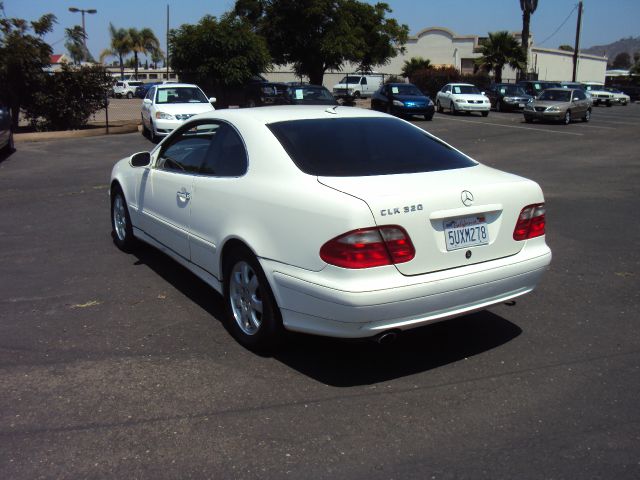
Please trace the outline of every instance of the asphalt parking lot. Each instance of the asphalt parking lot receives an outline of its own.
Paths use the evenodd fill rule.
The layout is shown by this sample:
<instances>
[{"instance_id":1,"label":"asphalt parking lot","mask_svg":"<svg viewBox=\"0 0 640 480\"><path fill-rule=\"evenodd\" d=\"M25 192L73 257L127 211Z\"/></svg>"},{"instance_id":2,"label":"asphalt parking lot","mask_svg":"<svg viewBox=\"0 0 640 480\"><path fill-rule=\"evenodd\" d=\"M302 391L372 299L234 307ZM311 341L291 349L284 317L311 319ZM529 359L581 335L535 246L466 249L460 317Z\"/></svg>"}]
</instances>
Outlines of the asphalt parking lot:
<instances>
[{"instance_id":1,"label":"asphalt parking lot","mask_svg":"<svg viewBox=\"0 0 640 480\"><path fill-rule=\"evenodd\" d=\"M115 248L110 237L108 186L110 170L117 159L152 146L140 133L18 144L17 152L0 162L0 471L5 479L66 478L135 478L564 479L640 479L640 336L638 325L640 306L640 225L638 211L640 168L640 104L595 108L591 122L567 125L525 124L521 114L492 112L488 117L442 114L417 124L488 165L532 178L542 185L547 203L547 239L555 258L537 291L509 305L410 332L389 347L298 335L274 358L263 358L240 348L221 325L222 298L180 267L149 247L127 256Z\"/></svg>"}]
</instances>

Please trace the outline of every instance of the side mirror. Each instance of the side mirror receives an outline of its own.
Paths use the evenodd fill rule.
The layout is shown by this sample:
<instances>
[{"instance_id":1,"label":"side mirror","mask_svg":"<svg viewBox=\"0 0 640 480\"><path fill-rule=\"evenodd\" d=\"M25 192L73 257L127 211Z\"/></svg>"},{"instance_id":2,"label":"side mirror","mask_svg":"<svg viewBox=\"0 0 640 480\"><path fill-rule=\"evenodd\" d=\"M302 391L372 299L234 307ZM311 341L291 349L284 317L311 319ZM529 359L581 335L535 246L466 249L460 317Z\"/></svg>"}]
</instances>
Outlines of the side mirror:
<instances>
[{"instance_id":1,"label":"side mirror","mask_svg":"<svg viewBox=\"0 0 640 480\"><path fill-rule=\"evenodd\" d=\"M485 91L482 91L481 93L482 95L486 95Z\"/></svg>"},{"instance_id":2,"label":"side mirror","mask_svg":"<svg viewBox=\"0 0 640 480\"><path fill-rule=\"evenodd\" d=\"M143 103L148 104L152 103L151 99L148 98L144 98L143 101Z\"/></svg>"},{"instance_id":3,"label":"side mirror","mask_svg":"<svg viewBox=\"0 0 640 480\"><path fill-rule=\"evenodd\" d=\"M144 167L149 165L151 161L151 157L150 152L144 151L146 152L139 152L131 156L130 163L132 167Z\"/></svg>"},{"instance_id":4,"label":"side mirror","mask_svg":"<svg viewBox=\"0 0 640 480\"><path fill-rule=\"evenodd\" d=\"M213 104L216 103L217 100L216 97L210 97L209 99L209 103Z\"/></svg>"}]
</instances>

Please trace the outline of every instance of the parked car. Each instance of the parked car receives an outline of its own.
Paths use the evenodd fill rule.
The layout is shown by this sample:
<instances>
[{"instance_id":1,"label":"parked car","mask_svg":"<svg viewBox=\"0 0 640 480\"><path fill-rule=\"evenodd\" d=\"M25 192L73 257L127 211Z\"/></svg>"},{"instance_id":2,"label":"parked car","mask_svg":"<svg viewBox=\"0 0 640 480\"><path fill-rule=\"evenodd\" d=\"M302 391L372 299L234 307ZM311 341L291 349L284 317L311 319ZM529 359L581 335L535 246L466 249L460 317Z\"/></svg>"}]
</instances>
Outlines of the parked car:
<instances>
[{"instance_id":1,"label":"parked car","mask_svg":"<svg viewBox=\"0 0 640 480\"><path fill-rule=\"evenodd\" d=\"M11 110L7 107L3 105L0 105L0 150L6 153L10 153L15 150L14 137L12 126L12 121Z\"/></svg>"},{"instance_id":2,"label":"parked car","mask_svg":"<svg viewBox=\"0 0 640 480\"><path fill-rule=\"evenodd\" d=\"M393 115L420 115L424 116L425 120L432 120L435 109L432 100L421 92L415 85L407 83L389 83L382 86L374 94L371 99L371 109L386 112Z\"/></svg>"},{"instance_id":3,"label":"parked car","mask_svg":"<svg viewBox=\"0 0 640 480\"><path fill-rule=\"evenodd\" d=\"M560 121L565 124L569 124L573 119L580 118L585 122L589 121L591 117L591 101L582 89L554 88L544 90L539 97L527 104L523 112L525 121L529 123L534 120L549 121Z\"/></svg>"},{"instance_id":4,"label":"parked car","mask_svg":"<svg viewBox=\"0 0 640 480\"><path fill-rule=\"evenodd\" d=\"M528 80L515 83L523 89L525 93L533 97L537 97L540 93L546 89L551 88L561 88L561 84L559 82L543 81L533 81Z\"/></svg>"},{"instance_id":5,"label":"parked car","mask_svg":"<svg viewBox=\"0 0 640 480\"><path fill-rule=\"evenodd\" d=\"M136 88L135 93L135 97L139 98L144 99L144 98L149 90L152 86L161 84L164 82L153 82L149 83L144 83Z\"/></svg>"},{"instance_id":6,"label":"parked car","mask_svg":"<svg viewBox=\"0 0 640 480\"><path fill-rule=\"evenodd\" d=\"M631 97L618 88L606 87L605 90L613 95L613 102L620 105L625 106L631 101Z\"/></svg>"},{"instance_id":7,"label":"parked car","mask_svg":"<svg viewBox=\"0 0 640 480\"><path fill-rule=\"evenodd\" d=\"M285 99L287 104L296 105L338 105L338 103L329 90L323 86L319 85L299 84L289 85L287 89Z\"/></svg>"},{"instance_id":8,"label":"parked car","mask_svg":"<svg viewBox=\"0 0 640 480\"><path fill-rule=\"evenodd\" d=\"M462 111L469 113L474 112L480 112L484 117L488 116L491 106L490 100L478 88L471 84L457 83L451 83L446 85L437 93L436 100L437 111L441 113L445 108L450 110L453 115Z\"/></svg>"},{"instance_id":9,"label":"parked car","mask_svg":"<svg viewBox=\"0 0 640 480\"><path fill-rule=\"evenodd\" d=\"M332 90L334 97L346 100L352 100L360 98L367 98L372 96L379 88L383 82L383 76L376 74L359 75L348 75L342 78L339 83L334 85Z\"/></svg>"},{"instance_id":10,"label":"parked car","mask_svg":"<svg viewBox=\"0 0 640 480\"><path fill-rule=\"evenodd\" d=\"M125 97L130 99L134 97L136 92L136 88L143 85L143 81L131 80L124 81L117 81L113 88L113 96L117 98L121 98Z\"/></svg>"},{"instance_id":11,"label":"parked car","mask_svg":"<svg viewBox=\"0 0 640 480\"><path fill-rule=\"evenodd\" d=\"M126 252L139 239L160 249L223 295L229 329L243 346L267 352L280 342L286 330L336 337L389 339L398 332L499 304L533 290L552 258L545 240L545 206L542 191L534 181L484 166L409 122L367 109L314 106L276 106L268 108L215 110L187 120L150 152L141 152L120 160L112 169L110 188L112 226L115 244Z\"/></svg>"},{"instance_id":12,"label":"parked car","mask_svg":"<svg viewBox=\"0 0 640 480\"><path fill-rule=\"evenodd\" d=\"M520 111L534 98L526 93L525 93L523 89L517 85L504 83L499 83L495 84L492 84L486 92L486 95L489 99L493 108L497 111Z\"/></svg>"},{"instance_id":13,"label":"parked car","mask_svg":"<svg viewBox=\"0 0 640 480\"><path fill-rule=\"evenodd\" d=\"M614 102L614 97L612 93L607 91L602 83L596 82L583 82L584 88L590 95L592 99L594 105L599 105L603 104L610 108Z\"/></svg>"},{"instance_id":14,"label":"parked car","mask_svg":"<svg viewBox=\"0 0 640 480\"><path fill-rule=\"evenodd\" d=\"M169 83L152 86L143 101L141 111L143 135L148 136L153 141L170 133L193 115L214 110L213 104L217 100L213 98L207 98L203 91L196 85L190 84Z\"/></svg>"}]
</instances>

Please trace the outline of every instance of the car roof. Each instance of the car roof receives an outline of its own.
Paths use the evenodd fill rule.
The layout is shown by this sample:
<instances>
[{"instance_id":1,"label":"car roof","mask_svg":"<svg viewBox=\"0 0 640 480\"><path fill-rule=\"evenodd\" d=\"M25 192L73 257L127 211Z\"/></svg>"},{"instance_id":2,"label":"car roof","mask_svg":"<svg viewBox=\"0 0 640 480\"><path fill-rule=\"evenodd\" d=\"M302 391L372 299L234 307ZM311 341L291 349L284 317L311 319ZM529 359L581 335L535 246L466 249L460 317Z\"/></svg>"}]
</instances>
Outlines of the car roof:
<instances>
[{"instance_id":1,"label":"car roof","mask_svg":"<svg viewBox=\"0 0 640 480\"><path fill-rule=\"evenodd\" d=\"M414 86L415 88L415 85L411 83L401 82L390 82L385 85L400 86Z\"/></svg>"},{"instance_id":2,"label":"car roof","mask_svg":"<svg viewBox=\"0 0 640 480\"><path fill-rule=\"evenodd\" d=\"M159 89L160 88L174 88L178 87L182 88L187 87L194 87L199 88L198 86L194 84L180 83L162 83L157 85Z\"/></svg>"},{"instance_id":3,"label":"car roof","mask_svg":"<svg viewBox=\"0 0 640 480\"><path fill-rule=\"evenodd\" d=\"M555 88L555 87L553 88L545 89L545 91L558 91L565 92L569 91L570 92L575 91L579 91L582 89L574 88Z\"/></svg>"},{"instance_id":4,"label":"car roof","mask_svg":"<svg viewBox=\"0 0 640 480\"><path fill-rule=\"evenodd\" d=\"M456 86L475 86L475 85L467 83L450 83L447 85Z\"/></svg>"},{"instance_id":5,"label":"car roof","mask_svg":"<svg viewBox=\"0 0 640 480\"><path fill-rule=\"evenodd\" d=\"M237 120L251 120L265 125L278 122L294 120L321 119L350 118L357 118L378 117L382 118L389 117L385 114L372 110L346 106L308 105L282 106L272 106L236 109L228 109L216 110L198 115L199 119L206 118L219 119L232 121Z\"/></svg>"}]
</instances>

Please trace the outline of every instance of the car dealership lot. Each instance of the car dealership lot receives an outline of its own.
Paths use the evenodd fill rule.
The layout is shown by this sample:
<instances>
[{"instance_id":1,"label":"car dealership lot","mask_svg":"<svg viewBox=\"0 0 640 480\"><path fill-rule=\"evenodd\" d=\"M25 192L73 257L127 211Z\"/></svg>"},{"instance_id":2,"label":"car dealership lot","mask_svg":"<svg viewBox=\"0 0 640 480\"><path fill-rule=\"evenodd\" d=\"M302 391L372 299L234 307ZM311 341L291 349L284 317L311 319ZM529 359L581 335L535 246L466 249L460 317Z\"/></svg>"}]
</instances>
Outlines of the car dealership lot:
<instances>
[{"instance_id":1,"label":"car dealership lot","mask_svg":"<svg viewBox=\"0 0 640 480\"><path fill-rule=\"evenodd\" d=\"M518 300L517 306L504 306L407 333L389 347L294 335L288 348L273 358L258 357L239 346L221 325L222 299L198 280L150 247L128 256L115 249L109 234L108 177L115 160L152 145L139 134L18 144L18 151L0 163L0 198L2 202L0 245L0 465L4 478L114 477L158 478L458 478L637 478L640 474L638 460L640 344L636 321L639 309L638 140L640 104L623 107L595 107L590 124L525 124L522 114L491 112L489 116L436 114L432 122L415 122L483 163L537 180L545 192L547 207L547 240L555 256L537 291Z\"/></svg>"}]
</instances>

